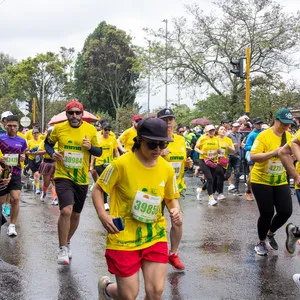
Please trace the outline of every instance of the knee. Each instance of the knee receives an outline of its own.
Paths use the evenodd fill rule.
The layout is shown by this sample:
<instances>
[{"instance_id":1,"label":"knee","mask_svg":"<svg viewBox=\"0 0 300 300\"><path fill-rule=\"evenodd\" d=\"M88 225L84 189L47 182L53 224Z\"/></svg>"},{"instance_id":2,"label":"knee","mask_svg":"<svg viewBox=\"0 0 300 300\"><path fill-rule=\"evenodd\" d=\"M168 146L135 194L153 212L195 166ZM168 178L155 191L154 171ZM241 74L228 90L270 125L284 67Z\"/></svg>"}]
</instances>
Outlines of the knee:
<instances>
[{"instance_id":1,"label":"knee","mask_svg":"<svg viewBox=\"0 0 300 300\"><path fill-rule=\"evenodd\" d=\"M118 293L118 298L123 299L136 299L138 295L139 290L138 287L132 287L129 289L130 288L120 290L119 288Z\"/></svg>"},{"instance_id":2,"label":"knee","mask_svg":"<svg viewBox=\"0 0 300 300\"><path fill-rule=\"evenodd\" d=\"M67 206L61 209L60 214L62 217L71 217L72 213L72 206L70 205Z\"/></svg>"},{"instance_id":3,"label":"knee","mask_svg":"<svg viewBox=\"0 0 300 300\"><path fill-rule=\"evenodd\" d=\"M19 204L20 199L18 198L20 197L11 196L10 201L12 205L16 205Z\"/></svg>"},{"instance_id":4,"label":"knee","mask_svg":"<svg viewBox=\"0 0 300 300\"><path fill-rule=\"evenodd\" d=\"M161 286L153 286L151 289L146 287L145 290L146 288L146 299L155 299L159 300L162 299L163 289L165 287Z\"/></svg>"}]
</instances>

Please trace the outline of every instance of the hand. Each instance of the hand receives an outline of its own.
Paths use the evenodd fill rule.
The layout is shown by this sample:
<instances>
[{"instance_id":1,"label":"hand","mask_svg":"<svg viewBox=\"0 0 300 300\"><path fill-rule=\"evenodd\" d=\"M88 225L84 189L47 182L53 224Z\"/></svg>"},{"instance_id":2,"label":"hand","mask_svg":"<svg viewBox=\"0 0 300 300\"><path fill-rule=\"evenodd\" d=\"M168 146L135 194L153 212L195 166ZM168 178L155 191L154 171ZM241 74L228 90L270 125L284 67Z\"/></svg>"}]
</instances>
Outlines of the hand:
<instances>
[{"instance_id":1,"label":"hand","mask_svg":"<svg viewBox=\"0 0 300 300\"><path fill-rule=\"evenodd\" d=\"M63 160L63 155L60 153L55 151L52 156L52 159L56 160L54 161L59 161Z\"/></svg>"},{"instance_id":2,"label":"hand","mask_svg":"<svg viewBox=\"0 0 300 300\"><path fill-rule=\"evenodd\" d=\"M189 157L188 157L185 162L186 167L189 168L189 169L193 167L193 162L191 158Z\"/></svg>"},{"instance_id":3,"label":"hand","mask_svg":"<svg viewBox=\"0 0 300 300\"><path fill-rule=\"evenodd\" d=\"M169 211L170 218L172 222L173 223L178 226L181 226L182 224L182 214L179 207L174 207L176 208L171 208Z\"/></svg>"},{"instance_id":4,"label":"hand","mask_svg":"<svg viewBox=\"0 0 300 300\"><path fill-rule=\"evenodd\" d=\"M111 215L107 215L106 212L103 216L99 217L101 222L106 230L109 232L107 233L115 234L120 232L116 226L114 225L113 220L115 217Z\"/></svg>"},{"instance_id":5,"label":"hand","mask_svg":"<svg viewBox=\"0 0 300 300\"><path fill-rule=\"evenodd\" d=\"M85 136L83 139L82 147L86 150L87 150L87 151L91 149L91 143L89 139Z\"/></svg>"},{"instance_id":6,"label":"hand","mask_svg":"<svg viewBox=\"0 0 300 300\"><path fill-rule=\"evenodd\" d=\"M8 177L8 178L3 179L4 186L5 184L7 186L9 183L11 179L11 172Z\"/></svg>"},{"instance_id":7,"label":"hand","mask_svg":"<svg viewBox=\"0 0 300 300\"><path fill-rule=\"evenodd\" d=\"M202 150L201 149L199 153L202 155L205 155L206 153L206 152Z\"/></svg>"}]
</instances>

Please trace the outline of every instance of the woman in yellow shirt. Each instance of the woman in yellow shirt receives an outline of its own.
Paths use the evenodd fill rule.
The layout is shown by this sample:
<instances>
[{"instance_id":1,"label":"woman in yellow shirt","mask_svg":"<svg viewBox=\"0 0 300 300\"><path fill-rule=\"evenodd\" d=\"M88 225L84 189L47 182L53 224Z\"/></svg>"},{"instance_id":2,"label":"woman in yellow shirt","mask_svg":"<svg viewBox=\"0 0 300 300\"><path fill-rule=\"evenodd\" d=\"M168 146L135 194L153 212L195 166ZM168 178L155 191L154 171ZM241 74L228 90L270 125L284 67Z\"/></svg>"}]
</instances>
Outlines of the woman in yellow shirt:
<instances>
[{"instance_id":1,"label":"woman in yellow shirt","mask_svg":"<svg viewBox=\"0 0 300 300\"><path fill-rule=\"evenodd\" d=\"M285 144L291 140L291 135L286 131L293 122L291 111L285 108L281 108L275 113L273 126L259 134L256 138L251 149L250 155L250 159L255 163L251 173L251 183L253 191L258 207L260 215L257 223L259 242L254 249L258 255L264 256L268 254L268 250L266 246L266 239L272 249L277 250L278 246L273 234L288 220L292 213L292 202L290 189L288 184L286 171L281 162L278 153Z\"/></svg>"},{"instance_id":2,"label":"woman in yellow shirt","mask_svg":"<svg viewBox=\"0 0 300 300\"><path fill-rule=\"evenodd\" d=\"M171 217L175 223L181 224L182 220L179 204L177 199L179 195L177 190L175 173L171 165L160 156L161 150L167 147L169 141L166 123L158 118L148 118L139 122L133 151L122 155L119 159L112 161L99 178L93 190L92 197L98 215L103 225L108 232L105 255L109 272L115 275L117 283L112 283L108 276L103 276L99 282L99 293L100 299L105 299L110 297L114 299L136 299L139 291L139 270L142 268L147 299L160 299L162 295L167 272L168 254L166 224L166 218L162 215L161 204L164 199ZM104 192L110 194L110 215L104 210ZM124 226L115 226L118 217L122 218Z\"/></svg>"}]
</instances>

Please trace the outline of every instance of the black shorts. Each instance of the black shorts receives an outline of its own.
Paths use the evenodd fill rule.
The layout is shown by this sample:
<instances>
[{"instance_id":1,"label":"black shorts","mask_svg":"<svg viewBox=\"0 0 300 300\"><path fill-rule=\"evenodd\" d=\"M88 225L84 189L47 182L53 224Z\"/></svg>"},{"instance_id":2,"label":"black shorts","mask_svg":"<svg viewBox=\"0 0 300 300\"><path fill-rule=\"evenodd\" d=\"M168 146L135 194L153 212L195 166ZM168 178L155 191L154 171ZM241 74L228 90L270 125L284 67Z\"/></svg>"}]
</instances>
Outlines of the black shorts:
<instances>
[{"instance_id":1,"label":"black shorts","mask_svg":"<svg viewBox=\"0 0 300 300\"><path fill-rule=\"evenodd\" d=\"M59 206L60 210L69 205L73 205L73 211L80 214L83 208L86 197L88 190L88 185L80 185L68 179L62 178L56 178L54 179L55 183L55 187L58 198Z\"/></svg>"},{"instance_id":2,"label":"black shorts","mask_svg":"<svg viewBox=\"0 0 300 300\"><path fill-rule=\"evenodd\" d=\"M33 174L37 172L39 169L41 162L38 163L37 164L35 160L30 160L29 158L28 163L29 169L31 170Z\"/></svg>"},{"instance_id":3,"label":"black shorts","mask_svg":"<svg viewBox=\"0 0 300 300\"><path fill-rule=\"evenodd\" d=\"M10 193L10 191L15 190L21 190L22 188L21 179L21 175L13 175L12 174L11 179L8 185L5 189L1 190L0 191L0 196L2 196Z\"/></svg>"}]
</instances>

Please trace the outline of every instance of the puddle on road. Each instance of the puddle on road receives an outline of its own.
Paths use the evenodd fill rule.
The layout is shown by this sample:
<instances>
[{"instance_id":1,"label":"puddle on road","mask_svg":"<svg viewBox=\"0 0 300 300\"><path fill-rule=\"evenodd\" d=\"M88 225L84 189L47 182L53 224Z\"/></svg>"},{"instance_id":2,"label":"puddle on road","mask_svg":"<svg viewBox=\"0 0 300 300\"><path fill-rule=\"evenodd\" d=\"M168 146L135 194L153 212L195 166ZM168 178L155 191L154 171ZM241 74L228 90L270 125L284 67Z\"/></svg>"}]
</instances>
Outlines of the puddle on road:
<instances>
[{"instance_id":1,"label":"puddle on road","mask_svg":"<svg viewBox=\"0 0 300 300\"><path fill-rule=\"evenodd\" d=\"M233 241L229 243L219 243L209 240L211 241L203 241L199 247L201 251L209 253L228 253L239 252L241 251L241 247L239 242L237 241Z\"/></svg>"}]
</instances>

